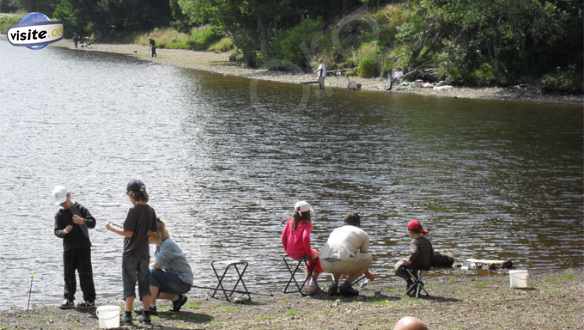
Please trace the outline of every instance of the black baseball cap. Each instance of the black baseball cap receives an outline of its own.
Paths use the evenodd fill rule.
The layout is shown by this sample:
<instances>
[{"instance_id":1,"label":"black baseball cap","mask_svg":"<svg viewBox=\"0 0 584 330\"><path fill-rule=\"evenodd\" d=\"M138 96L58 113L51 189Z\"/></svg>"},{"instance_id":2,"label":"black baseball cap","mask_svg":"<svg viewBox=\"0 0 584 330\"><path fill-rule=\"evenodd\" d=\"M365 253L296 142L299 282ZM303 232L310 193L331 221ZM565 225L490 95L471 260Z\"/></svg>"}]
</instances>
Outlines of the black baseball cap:
<instances>
[{"instance_id":1,"label":"black baseball cap","mask_svg":"<svg viewBox=\"0 0 584 330\"><path fill-rule=\"evenodd\" d=\"M127 192L144 192L146 191L146 187L144 183L140 180L136 179L132 179L127 185Z\"/></svg>"}]
</instances>

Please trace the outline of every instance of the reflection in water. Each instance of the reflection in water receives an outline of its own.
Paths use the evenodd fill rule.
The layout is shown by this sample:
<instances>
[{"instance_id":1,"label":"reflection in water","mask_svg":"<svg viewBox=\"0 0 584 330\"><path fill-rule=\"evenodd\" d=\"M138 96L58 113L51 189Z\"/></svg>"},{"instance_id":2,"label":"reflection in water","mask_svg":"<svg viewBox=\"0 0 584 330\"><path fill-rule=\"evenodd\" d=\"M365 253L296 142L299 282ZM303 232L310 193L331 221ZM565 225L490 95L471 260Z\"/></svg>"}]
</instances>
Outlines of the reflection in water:
<instances>
[{"instance_id":1,"label":"reflection in water","mask_svg":"<svg viewBox=\"0 0 584 330\"><path fill-rule=\"evenodd\" d=\"M198 286L211 284L210 260L240 257L250 261L248 282L254 286L265 284L275 290L287 274L279 261L282 221L297 199L307 199L316 209L314 245L319 247L347 212L357 211L364 215L363 228L370 233L372 252L376 255L375 270L386 274L408 244L404 228L409 217L419 217L430 230L435 248L458 258L510 258L522 266L539 269L581 266L584 245L582 109L572 106L445 99L346 92L337 90L322 93L314 89L264 82L250 87L250 81L134 61L125 57L50 49L34 52L0 44L0 96L2 100L0 132L0 206L5 219L0 235L2 279L0 283L0 308L24 304L31 272L36 272L34 302L58 303L62 292L61 242L51 234L54 211L49 194L53 184L68 184L98 220L98 228L92 232L94 269L99 297L109 298L121 296L121 240L102 229L106 222L122 223L129 205L124 194L125 184L132 177L142 177L151 191L152 204L190 258ZM249 96L254 89L258 97Z\"/></svg>"}]
</instances>

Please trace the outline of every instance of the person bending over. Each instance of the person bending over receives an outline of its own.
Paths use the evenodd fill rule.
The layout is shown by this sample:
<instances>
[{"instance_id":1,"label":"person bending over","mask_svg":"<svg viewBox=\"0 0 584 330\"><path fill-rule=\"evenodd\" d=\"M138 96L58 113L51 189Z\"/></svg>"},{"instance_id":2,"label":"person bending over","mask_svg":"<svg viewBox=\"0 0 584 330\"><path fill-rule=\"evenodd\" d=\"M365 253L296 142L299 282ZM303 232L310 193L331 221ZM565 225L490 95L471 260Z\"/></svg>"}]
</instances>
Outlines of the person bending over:
<instances>
[{"instance_id":1,"label":"person bending over","mask_svg":"<svg viewBox=\"0 0 584 330\"><path fill-rule=\"evenodd\" d=\"M355 296L359 294L358 291L352 288L352 282L360 276L365 275L368 279L372 280L376 277L369 270L369 266L371 265L373 258L368 252L369 238L368 234L360 228L361 224L361 219L359 214L356 213L347 215L344 221L345 225L335 229L331 233L326 243L320 253L320 257L324 271L333 274L333 282L329 290L329 295L337 295L339 292L339 280L344 279L343 283L340 287L340 294L344 296Z\"/></svg>"},{"instance_id":2,"label":"person bending over","mask_svg":"<svg viewBox=\"0 0 584 330\"><path fill-rule=\"evenodd\" d=\"M178 312L187 300L186 293L190 291L193 283L193 274L190 266L183 252L177 244L171 238L164 222L157 219L158 232L150 237L150 242L156 245L155 258L154 262L150 271L150 294L153 299L151 312L156 313L156 299L166 299L172 301L173 307L173 311Z\"/></svg>"}]
</instances>

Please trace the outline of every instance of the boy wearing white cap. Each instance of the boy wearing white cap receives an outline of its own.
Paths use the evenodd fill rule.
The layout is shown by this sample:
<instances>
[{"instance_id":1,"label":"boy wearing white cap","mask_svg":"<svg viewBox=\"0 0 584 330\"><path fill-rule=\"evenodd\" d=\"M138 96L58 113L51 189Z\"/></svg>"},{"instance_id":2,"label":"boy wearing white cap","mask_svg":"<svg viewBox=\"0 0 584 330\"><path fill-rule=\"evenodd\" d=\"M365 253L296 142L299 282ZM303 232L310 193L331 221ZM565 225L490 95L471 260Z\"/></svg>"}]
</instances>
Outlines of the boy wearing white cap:
<instances>
[{"instance_id":1,"label":"boy wearing white cap","mask_svg":"<svg viewBox=\"0 0 584 330\"><path fill-rule=\"evenodd\" d=\"M56 205L59 209L55 216L54 229L54 234L58 237L63 239L64 279L65 282L64 293L65 302L59 307L62 309L70 309L75 307L74 303L76 287L76 283L75 270L79 273L80 284L83 292L84 303L77 305L81 308L94 308L96 295L95 290L92 270L91 255L91 245L88 228L95 228L96 221L87 209L80 204L72 200L71 194L64 186L56 186L53 190L52 195Z\"/></svg>"}]
</instances>

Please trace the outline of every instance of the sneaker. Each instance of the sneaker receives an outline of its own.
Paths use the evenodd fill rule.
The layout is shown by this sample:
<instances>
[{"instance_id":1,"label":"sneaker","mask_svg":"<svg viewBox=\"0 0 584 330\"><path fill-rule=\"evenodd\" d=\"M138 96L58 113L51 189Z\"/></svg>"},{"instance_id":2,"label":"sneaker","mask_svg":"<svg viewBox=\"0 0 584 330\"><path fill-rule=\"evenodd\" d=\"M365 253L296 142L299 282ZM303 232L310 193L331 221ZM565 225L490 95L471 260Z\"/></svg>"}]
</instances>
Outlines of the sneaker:
<instances>
[{"instance_id":1,"label":"sneaker","mask_svg":"<svg viewBox=\"0 0 584 330\"><path fill-rule=\"evenodd\" d=\"M64 310L71 309L75 308L75 305L73 300L65 300L59 307L59 308Z\"/></svg>"},{"instance_id":2,"label":"sneaker","mask_svg":"<svg viewBox=\"0 0 584 330\"><path fill-rule=\"evenodd\" d=\"M337 296L339 293L338 289L338 285L332 283L328 290L328 295L331 296Z\"/></svg>"},{"instance_id":3,"label":"sneaker","mask_svg":"<svg viewBox=\"0 0 584 330\"><path fill-rule=\"evenodd\" d=\"M125 312L121 319L121 323L125 325L131 325L133 321L132 318L132 313L130 312Z\"/></svg>"},{"instance_id":4,"label":"sneaker","mask_svg":"<svg viewBox=\"0 0 584 330\"><path fill-rule=\"evenodd\" d=\"M146 311L144 311L139 317L138 319L140 323L148 325L151 325L150 312Z\"/></svg>"},{"instance_id":5,"label":"sneaker","mask_svg":"<svg viewBox=\"0 0 584 330\"><path fill-rule=\"evenodd\" d=\"M351 297L358 296L360 292L354 289L349 285L343 285L342 287L341 285L340 291L339 289L341 295L345 297Z\"/></svg>"},{"instance_id":6,"label":"sneaker","mask_svg":"<svg viewBox=\"0 0 584 330\"><path fill-rule=\"evenodd\" d=\"M174 301L173 302L173 311L175 312L179 312L181 308L187 301L187 297L183 295L179 295L177 299Z\"/></svg>"},{"instance_id":7,"label":"sneaker","mask_svg":"<svg viewBox=\"0 0 584 330\"><path fill-rule=\"evenodd\" d=\"M80 309L93 309L95 308L95 304L96 303L92 302L85 301L85 302L77 304L77 308Z\"/></svg>"}]
</instances>

